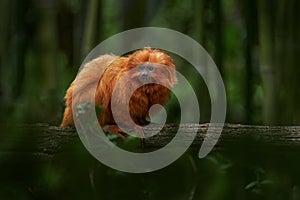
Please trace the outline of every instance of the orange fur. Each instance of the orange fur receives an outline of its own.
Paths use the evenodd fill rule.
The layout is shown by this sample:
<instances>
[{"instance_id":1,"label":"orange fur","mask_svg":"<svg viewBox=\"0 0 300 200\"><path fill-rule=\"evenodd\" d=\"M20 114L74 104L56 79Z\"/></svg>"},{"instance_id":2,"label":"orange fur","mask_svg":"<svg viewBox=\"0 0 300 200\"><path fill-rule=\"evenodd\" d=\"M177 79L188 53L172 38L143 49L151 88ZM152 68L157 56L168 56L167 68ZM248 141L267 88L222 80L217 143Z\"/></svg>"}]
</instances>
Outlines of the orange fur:
<instances>
[{"instance_id":1,"label":"orange fur","mask_svg":"<svg viewBox=\"0 0 300 200\"><path fill-rule=\"evenodd\" d=\"M111 97L114 89L117 83L124 74L130 70L137 67L142 63L153 63L168 66L167 68L158 66L151 75L152 80L159 80L171 88L177 81L174 69L175 67L172 58L162 51L149 48L145 48L125 57L120 57L113 55L103 55L86 64L84 68L82 69L68 89L65 97L66 101L66 106L61 126L74 125L72 110L72 100L75 104L91 101L91 97L96 97L94 101L97 106L101 106L102 110L98 117L99 122L101 126L112 124L115 124L111 109ZM159 104L163 105L168 101L170 92L165 86L151 83L151 84L143 85L134 92L129 101L129 110L132 120L137 124L141 125L147 123L148 112L150 107L154 104ZM139 74L135 72L130 79L130 83L126 83L122 89L120 96L124 96L130 89L130 88L138 79ZM95 96L90 92L96 91ZM103 73L101 77L99 79L99 73ZM126 118L122 123L126 125ZM72 94L76 91L76 94Z\"/></svg>"}]
</instances>

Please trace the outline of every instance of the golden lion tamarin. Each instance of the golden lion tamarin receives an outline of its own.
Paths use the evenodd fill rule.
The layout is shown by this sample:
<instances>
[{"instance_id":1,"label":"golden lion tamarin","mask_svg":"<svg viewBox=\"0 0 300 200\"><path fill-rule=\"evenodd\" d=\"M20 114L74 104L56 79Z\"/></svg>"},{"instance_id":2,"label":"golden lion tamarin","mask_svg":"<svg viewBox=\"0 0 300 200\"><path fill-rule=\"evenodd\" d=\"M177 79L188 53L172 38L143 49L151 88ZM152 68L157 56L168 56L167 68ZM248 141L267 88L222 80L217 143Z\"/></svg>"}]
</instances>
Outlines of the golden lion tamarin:
<instances>
[{"instance_id":1,"label":"golden lion tamarin","mask_svg":"<svg viewBox=\"0 0 300 200\"><path fill-rule=\"evenodd\" d=\"M129 104L129 110L131 118L137 125L143 125L148 123L148 112L150 107L155 104L163 105L168 101L170 94L170 90L166 87L159 84L155 84L156 81L162 83L170 88L177 82L175 71L175 66L171 57L161 50L155 50L148 47L137 51L130 55L120 57L113 55L103 55L87 63L77 76L68 89L65 96L66 106L61 124L63 126L74 125L72 110L72 100L74 105L89 101L94 97L95 106L100 106L103 110L99 113L98 120L102 127L106 125L114 125L115 123L111 108L111 99L115 86L125 73L133 69L137 69L136 73L131 73L129 82L123 85L120 96L127 94L134 83L142 82L145 80L151 80L149 84L145 84L135 90L130 99ZM110 133L120 135L121 130L117 127L106 130ZM125 118L122 124L126 125L127 121ZM95 94L91 93L96 90ZM101 73L103 75L99 77Z\"/></svg>"}]
</instances>

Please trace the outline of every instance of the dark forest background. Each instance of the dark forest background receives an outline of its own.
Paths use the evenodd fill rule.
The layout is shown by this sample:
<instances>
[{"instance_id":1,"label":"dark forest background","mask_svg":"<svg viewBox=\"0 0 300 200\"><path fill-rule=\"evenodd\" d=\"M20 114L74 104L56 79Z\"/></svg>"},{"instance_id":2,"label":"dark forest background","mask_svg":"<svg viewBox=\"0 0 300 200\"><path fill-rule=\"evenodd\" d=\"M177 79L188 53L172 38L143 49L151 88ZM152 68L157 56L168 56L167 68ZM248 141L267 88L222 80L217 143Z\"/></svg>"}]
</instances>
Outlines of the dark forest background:
<instances>
[{"instance_id":1,"label":"dark forest background","mask_svg":"<svg viewBox=\"0 0 300 200\"><path fill-rule=\"evenodd\" d=\"M64 95L67 88L76 75L83 60L91 50L103 40L120 32L133 28L149 26L170 28L181 32L191 37L200 43L212 57L221 72L225 85L228 105L226 122L233 123L269 125L300 125L300 91L299 87L300 69L298 59L300 55L300 0L190 0L186 1L178 0L50 0L1 0L0 8L0 123L43 123L59 125L64 107ZM257 165L256 161L244 164L244 168L240 168L228 161L226 156L214 153L199 164L206 174L196 179L205 185L191 185L191 179L195 178L195 169L190 162L191 157L187 155L177 162L177 166L172 166L156 173L139 176L128 175L101 166L102 173L99 181L106 198L112 199L126 196L122 186L128 191L128 176L141 184L134 183L133 187L146 186L136 192L136 199L158 199L157 195L164 199L265 199L300 198L300 184L293 178L300 175L286 172L284 167L277 171ZM46 189L37 190L27 189L13 182L9 184L1 183L0 194L12 194L21 199L39 198L42 193L48 198L57 193L67 198L72 189L65 191L61 170L54 166L48 167L41 173L46 175L39 183L47 183ZM208 122L210 117L210 105L207 91L200 77L195 77L192 68L183 60L175 59L178 69L184 73L199 95L201 111L201 122ZM166 180L178 172L180 183ZM103 190L102 177L108 182L109 189ZM300 162L293 159L287 165L300 166ZM95 188L87 185L92 191L83 190L82 195L93 193ZM160 176L164 179L162 189L155 184L161 184ZM171 113L174 120L179 116ZM145 184L145 180L152 184ZM73 198L80 197L73 194Z\"/></svg>"}]
</instances>

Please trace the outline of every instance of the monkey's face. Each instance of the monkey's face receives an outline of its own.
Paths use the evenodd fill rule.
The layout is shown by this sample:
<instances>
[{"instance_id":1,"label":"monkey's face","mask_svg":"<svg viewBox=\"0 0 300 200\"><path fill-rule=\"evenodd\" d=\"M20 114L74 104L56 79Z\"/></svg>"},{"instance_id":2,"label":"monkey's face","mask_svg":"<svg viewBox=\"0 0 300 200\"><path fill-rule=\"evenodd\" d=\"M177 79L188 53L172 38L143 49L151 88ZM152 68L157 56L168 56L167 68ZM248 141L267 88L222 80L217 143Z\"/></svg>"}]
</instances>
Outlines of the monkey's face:
<instances>
[{"instance_id":1,"label":"monkey's face","mask_svg":"<svg viewBox=\"0 0 300 200\"><path fill-rule=\"evenodd\" d=\"M138 71L139 75L138 78L141 83L148 83L152 82L152 73L154 73L154 69L155 69L153 65L153 64L146 62L147 63L143 63L138 66Z\"/></svg>"},{"instance_id":2,"label":"monkey's face","mask_svg":"<svg viewBox=\"0 0 300 200\"><path fill-rule=\"evenodd\" d=\"M139 64L136 68L132 69L131 70L131 80L133 80L138 84L159 84L164 85L167 87L171 87L175 84L177 80L176 78L175 69L172 68L168 66L157 63L146 62Z\"/></svg>"},{"instance_id":3,"label":"monkey's face","mask_svg":"<svg viewBox=\"0 0 300 200\"><path fill-rule=\"evenodd\" d=\"M122 70L121 74L125 74L128 72L130 73L129 77L132 82L131 84L141 84L139 83L146 84L155 83L163 85L167 87L172 87L177 81L175 70L175 66L173 62L172 58L162 51L160 50L154 50L147 48L146 49L140 50L128 57L128 62Z\"/></svg>"}]
</instances>

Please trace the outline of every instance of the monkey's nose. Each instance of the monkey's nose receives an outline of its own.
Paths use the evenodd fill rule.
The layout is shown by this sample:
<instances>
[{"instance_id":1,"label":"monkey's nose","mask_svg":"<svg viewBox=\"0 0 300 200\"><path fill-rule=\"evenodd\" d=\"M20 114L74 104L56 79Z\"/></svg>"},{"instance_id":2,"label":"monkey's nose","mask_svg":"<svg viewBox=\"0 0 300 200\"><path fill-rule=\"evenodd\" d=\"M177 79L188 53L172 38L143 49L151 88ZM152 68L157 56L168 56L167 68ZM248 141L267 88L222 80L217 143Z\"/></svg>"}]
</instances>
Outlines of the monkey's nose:
<instances>
[{"instance_id":1,"label":"monkey's nose","mask_svg":"<svg viewBox=\"0 0 300 200\"><path fill-rule=\"evenodd\" d=\"M143 70L145 71L140 72L139 78L140 82L145 84L146 83L152 82L151 81L151 77L149 73L148 74L147 70Z\"/></svg>"},{"instance_id":2,"label":"monkey's nose","mask_svg":"<svg viewBox=\"0 0 300 200\"><path fill-rule=\"evenodd\" d=\"M148 76L148 72L145 70L144 70L140 72L140 75L143 77L147 77Z\"/></svg>"}]
</instances>

